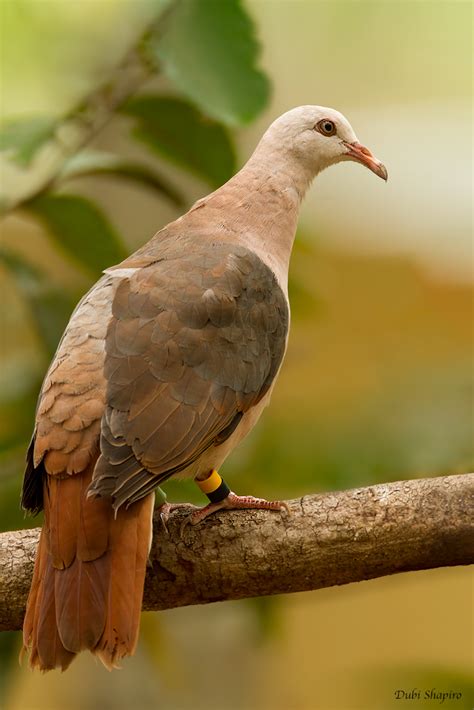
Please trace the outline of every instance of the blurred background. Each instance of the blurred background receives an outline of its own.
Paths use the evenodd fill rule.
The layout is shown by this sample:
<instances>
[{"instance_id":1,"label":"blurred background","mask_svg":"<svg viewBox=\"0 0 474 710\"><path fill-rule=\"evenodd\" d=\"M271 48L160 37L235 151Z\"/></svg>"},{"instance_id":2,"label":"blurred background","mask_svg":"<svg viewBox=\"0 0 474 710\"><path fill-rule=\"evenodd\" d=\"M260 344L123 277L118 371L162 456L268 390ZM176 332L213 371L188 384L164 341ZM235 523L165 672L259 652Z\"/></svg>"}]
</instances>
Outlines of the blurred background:
<instances>
[{"instance_id":1,"label":"blurred background","mask_svg":"<svg viewBox=\"0 0 474 710\"><path fill-rule=\"evenodd\" d=\"M344 163L320 175L305 200L293 258L290 285L293 319L289 350L271 405L259 426L226 465L224 474L236 492L277 497L472 470L472 193L471 94L472 6L469 2L270 0L3 0L2 11L2 151L0 285L3 300L0 387L0 526L5 530L38 525L39 519L24 518L18 505L24 455L33 424L35 400L46 369L73 306L105 267L118 262L199 198L225 181L248 157L265 128L280 113L299 104L313 103L335 107L347 116L360 139L387 165L390 178L386 185L356 164ZM162 708L169 710L383 710L398 707L395 690L430 689L463 692L463 700L443 703L443 708L471 708L473 654L472 573L461 568L407 574L310 593L144 614L139 651L111 676L89 656L80 657L66 674L34 675L18 665L19 633L0 636L0 708L7 710ZM166 485L170 500L200 501L192 482ZM433 701L418 702L416 708L433 707Z\"/></svg>"}]
</instances>

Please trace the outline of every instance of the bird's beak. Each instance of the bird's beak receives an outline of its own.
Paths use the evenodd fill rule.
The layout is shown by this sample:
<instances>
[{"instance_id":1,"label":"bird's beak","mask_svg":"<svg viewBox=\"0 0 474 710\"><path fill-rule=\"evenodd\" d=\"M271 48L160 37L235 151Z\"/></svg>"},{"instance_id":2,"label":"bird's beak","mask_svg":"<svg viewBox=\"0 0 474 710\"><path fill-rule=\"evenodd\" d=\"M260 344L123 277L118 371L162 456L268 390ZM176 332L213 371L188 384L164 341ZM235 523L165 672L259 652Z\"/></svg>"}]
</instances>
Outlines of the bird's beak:
<instances>
[{"instance_id":1,"label":"bird's beak","mask_svg":"<svg viewBox=\"0 0 474 710\"><path fill-rule=\"evenodd\" d=\"M368 168L378 176L386 181L388 180L388 173L386 168L371 152L368 148L357 142L349 143L344 141L344 144L348 150L347 155L349 159L359 162Z\"/></svg>"}]
</instances>

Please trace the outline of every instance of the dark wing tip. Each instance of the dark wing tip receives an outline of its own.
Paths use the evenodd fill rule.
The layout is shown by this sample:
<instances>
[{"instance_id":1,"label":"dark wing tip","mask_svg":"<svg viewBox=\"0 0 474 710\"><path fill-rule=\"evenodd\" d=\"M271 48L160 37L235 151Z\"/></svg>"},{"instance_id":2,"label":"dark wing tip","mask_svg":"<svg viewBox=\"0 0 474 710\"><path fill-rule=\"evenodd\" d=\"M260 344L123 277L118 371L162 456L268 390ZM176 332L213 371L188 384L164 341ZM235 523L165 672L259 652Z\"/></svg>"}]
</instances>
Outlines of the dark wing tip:
<instances>
[{"instance_id":1,"label":"dark wing tip","mask_svg":"<svg viewBox=\"0 0 474 710\"><path fill-rule=\"evenodd\" d=\"M28 449L26 457L26 466L24 476L21 498L21 507L27 512L35 516L43 510L43 484L45 473L44 465L42 461L36 468L34 465L33 456L35 437L33 436Z\"/></svg>"}]
</instances>

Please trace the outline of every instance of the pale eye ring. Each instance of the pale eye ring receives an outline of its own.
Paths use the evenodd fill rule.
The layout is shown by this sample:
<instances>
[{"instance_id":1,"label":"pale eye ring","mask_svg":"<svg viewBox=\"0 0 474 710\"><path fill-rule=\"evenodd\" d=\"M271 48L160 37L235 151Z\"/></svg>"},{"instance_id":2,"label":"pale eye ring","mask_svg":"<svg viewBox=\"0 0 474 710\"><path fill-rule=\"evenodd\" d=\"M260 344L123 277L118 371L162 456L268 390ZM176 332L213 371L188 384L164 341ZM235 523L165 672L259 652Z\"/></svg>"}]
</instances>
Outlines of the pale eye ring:
<instances>
[{"instance_id":1,"label":"pale eye ring","mask_svg":"<svg viewBox=\"0 0 474 710\"><path fill-rule=\"evenodd\" d=\"M336 134L337 130L334 122L328 119L322 119L317 123L315 127L322 135L327 136L332 136Z\"/></svg>"}]
</instances>

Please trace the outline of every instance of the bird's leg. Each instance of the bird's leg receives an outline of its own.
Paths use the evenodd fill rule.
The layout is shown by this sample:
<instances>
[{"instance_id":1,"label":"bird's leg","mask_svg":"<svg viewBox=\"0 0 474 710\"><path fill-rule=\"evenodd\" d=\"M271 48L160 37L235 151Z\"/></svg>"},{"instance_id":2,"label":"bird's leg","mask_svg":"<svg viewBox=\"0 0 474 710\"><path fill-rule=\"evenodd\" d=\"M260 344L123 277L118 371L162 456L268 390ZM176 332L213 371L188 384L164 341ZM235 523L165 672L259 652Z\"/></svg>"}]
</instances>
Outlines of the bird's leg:
<instances>
[{"instance_id":1,"label":"bird's leg","mask_svg":"<svg viewBox=\"0 0 474 710\"><path fill-rule=\"evenodd\" d=\"M196 525L201 522L209 515L223 509L231 510L240 509L260 509L280 511L285 510L287 514L291 514L285 501L268 501L262 498L258 498L251 496L239 496L230 490L225 482L216 470L213 470L205 480L195 479L198 486L207 496L211 500L209 504L194 511L188 516L184 520L181 527L181 534L187 524Z\"/></svg>"}]
</instances>

